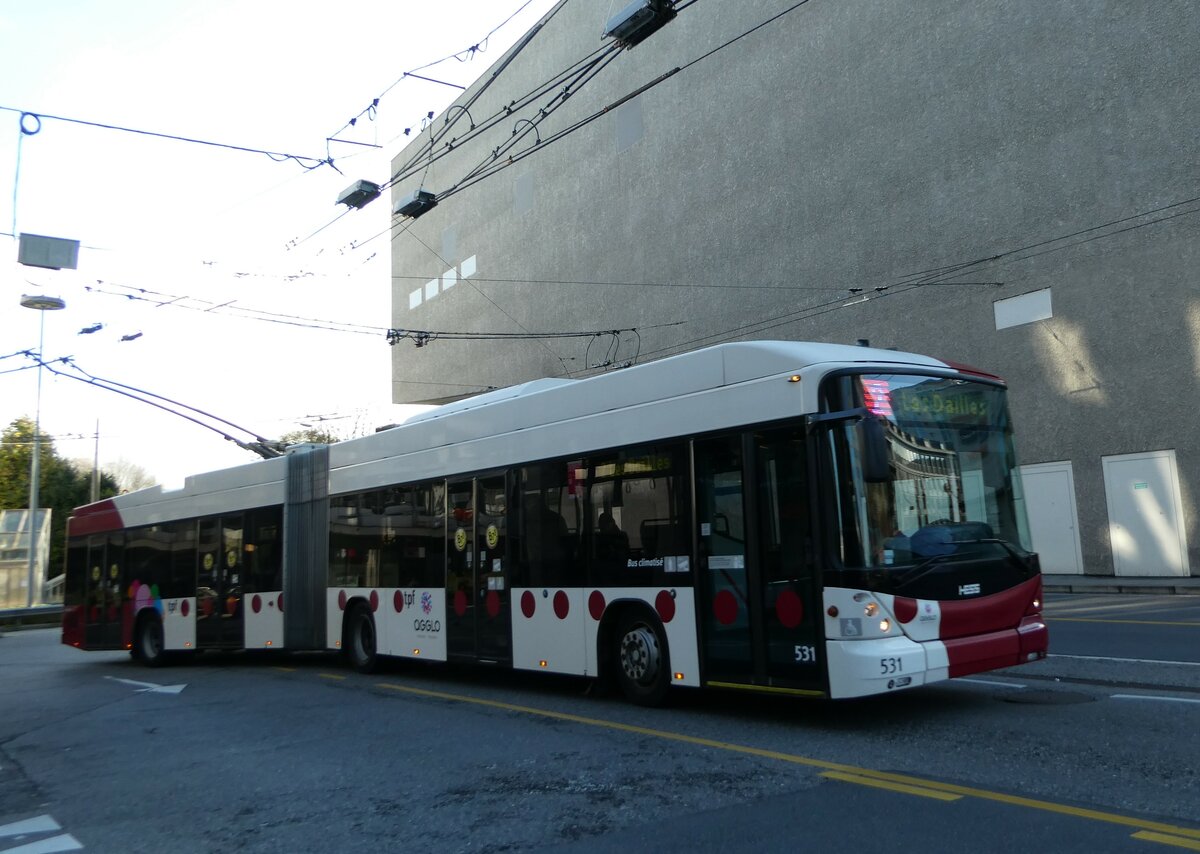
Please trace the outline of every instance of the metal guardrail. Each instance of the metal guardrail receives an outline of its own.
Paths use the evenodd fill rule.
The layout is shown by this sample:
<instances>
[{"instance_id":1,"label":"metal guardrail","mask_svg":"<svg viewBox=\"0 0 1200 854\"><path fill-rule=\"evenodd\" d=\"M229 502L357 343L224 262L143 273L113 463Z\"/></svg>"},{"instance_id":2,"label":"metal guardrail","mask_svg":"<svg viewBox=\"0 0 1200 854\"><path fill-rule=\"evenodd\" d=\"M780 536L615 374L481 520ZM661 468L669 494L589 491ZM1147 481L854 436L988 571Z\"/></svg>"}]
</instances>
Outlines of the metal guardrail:
<instances>
[{"instance_id":1,"label":"metal guardrail","mask_svg":"<svg viewBox=\"0 0 1200 854\"><path fill-rule=\"evenodd\" d=\"M29 608L7 609L0 609L0 628L39 627L57 626L61 624L63 609L63 605L48 605Z\"/></svg>"}]
</instances>

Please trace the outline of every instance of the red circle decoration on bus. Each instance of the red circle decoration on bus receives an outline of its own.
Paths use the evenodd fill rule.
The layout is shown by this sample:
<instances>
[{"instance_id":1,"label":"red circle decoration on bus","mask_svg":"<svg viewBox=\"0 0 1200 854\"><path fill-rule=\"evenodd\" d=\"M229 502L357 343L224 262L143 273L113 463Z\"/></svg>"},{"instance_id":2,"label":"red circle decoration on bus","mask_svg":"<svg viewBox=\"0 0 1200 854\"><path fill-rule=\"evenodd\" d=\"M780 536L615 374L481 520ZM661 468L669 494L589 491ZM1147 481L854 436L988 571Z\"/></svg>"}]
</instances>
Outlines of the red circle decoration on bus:
<instances>
[{"instance_id":1,"label":"red circle decoration on bus","mask_svg":"<svg viewBox=\"0 0 1200 854\"><path fill-rule=\"evenodd\" d=\"M347 597L346 592L343 590L339 592L338 599L338 606L340 610L345 610L346 605L347 601Z\"/></svg>"},{"instance_id":2,"label":"red circle decoration on bus","mask_svg":"<svg viewBox=\"0 0 1200 854\"><path fill-rule=\"evenodd\" d=\"M588 604L590 615L594 620L599 621L602 617L606 606L606 602L603 594L600 591L596 590L590 594Z\"/></svg>"},{"instance_id":3,"label":"red circle decoration on bus","mask_svg":"<svg viewBox=\"0 0 1200 854\"><path fill-rule=\"evenodd\" d=\"M895 597L893 606L895 617L900 623L905 624L910 622L915 618L918 609L916 600L908 597Z\"/></svg>"},{"instance_id":4,"label":"red circle decoration on bus","mask_svg":"<svg viewBox=\"0 0 1200 854\"><path fill-rule=\"evenodd\" d=\"M676 610L674 596L668 591L659 591L655 601L655 607L658 614L664 623L669 623L674 618Z\"/></svg>"},{"instance_id":5,"label":"red circle decoration on bus","mask_svg":"<svg viewBox=\"0 0 1200 854\"><path fill-rule=\"evenodd\" d=\"M568 596L564 591L560 590L556 592L553 601L553 607L556 617L561 620L568 616L570 609L570 601Z\"/></svg>"},{"instance_id":6,"label":"red circle decoration on bus","mask_svg":"<svg viewBox=\"0 0 1200 854\"><path fill-rule=\"evenodd\" d=\"M251 603L253 612L256 614L260 613L262 605L261 597L256 593L252 598Z\"/></svg>"},{"instance_id":7,"label":"red circle decoration on bus","mask_svg":"<svg viewBox=\"0 0 1200 854\"><path fill-rule=\"evenodd\" d=\"M465 615L467 608L467 596L465 591L459 590L455 592L454 599L454 610L457 616L461 617Z\"/></svg>"},{"instance_id":8,"label":"red circle decoration on bus","mask_svg":"<svg viewBox=\"0 0 1200 854\"><path fill-rule=\"evenodd\" d=\"M180 605L180 611L183 617L188 617L190 612L190 603L188 599L184 599Z\"/></svg>"},{"instance_id":9,"label":"red circle decoration on bus","mask_svg":"<svg viewBox=\"0 0 1200 854\"><path fill-rule=\"evenodd\" d=\"M494 590L489 590L485 598L485 605L488 616L494 618L500 613L501 605L500 598L498 592Z\"/></svg>"},{"instance_id":10,"label":"red circle decoration on bus","mask_svg":"<svg viewBox=\"0 0 1200 854\"><path fill-rule=\"evenodd\" d=\"M524 616L528 619L533 617L536 609L536 599L534 595L531 591L527 590L522 594L521 601L521 609Z\"/></svg>"},{"instance_id":11,"label":"red circle decoration on bus","mask_svg":"<svg viewBox=\"0 0 1200 854\"><path fill-rule=\"evenodd\" d=\"M283 612L284 606L284 597L281 592L278 597L278 608L280 612Z\"/></svg>"},{"instance_id":12,"label":"red circle decoration on bus","mask_svg":"<svg viewBox=\"0 0 1200 854\"><path fill-rule=\"evenodd\" d=\"M738 607L737 600L733 593L727 590L721 590L715 595L713 603L713 612L718 623L726 626L731 624L737 619Z\"/></svg>"},{"instance_id":13,"label":"red circle decoration on bus","mask_svg":"<svg viewBox=\"0 0 1200 854\"><path fill-rule=\"evenodd\" d=\"M369 597L369 602L372 613L378 611L379 599L378 592L373 590L372 590Z\"/></svg>"},{"instance_id":14,"label":"red circle decoration on bus","mask_svg":"<svg viewBox=\"0 0 1200 854\"><path fill-rule=\"evenodd\" d=\"M782 625L787 628L794 628L802 622L803 616L803 604L801 598L792 589L786 589L778 595L775 606L776 614Z\"/></svg>"},{"instance_id":15,"label":"red circle decoration on bus","mask_svg":"<svg viewBox=\"0 0 1200 854\"><path fill-rule=\"evenodd\" d=\"M393 599L393 604L395 612L400 613L403 609L403 595L401 591L397 590L394 594Z\"/></svg>"}]
</instances>

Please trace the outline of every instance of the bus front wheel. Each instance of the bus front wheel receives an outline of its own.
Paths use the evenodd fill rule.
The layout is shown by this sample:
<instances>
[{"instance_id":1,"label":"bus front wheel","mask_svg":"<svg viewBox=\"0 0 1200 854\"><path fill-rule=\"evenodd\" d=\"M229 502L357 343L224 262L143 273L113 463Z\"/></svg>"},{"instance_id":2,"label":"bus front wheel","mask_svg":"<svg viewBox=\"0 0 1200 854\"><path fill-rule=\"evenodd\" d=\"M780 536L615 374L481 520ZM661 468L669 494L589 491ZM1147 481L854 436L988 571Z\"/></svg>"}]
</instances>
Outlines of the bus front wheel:
<instances>
[{"instance_id":1,"label":"bus front wheel","mask_svg":"<svg viewBox=\"0 0 1200 854\"><path fill-rule=\"evenodd\" d=\"M662 628L655 619L633 611L622 618L615 634L616 645L613 659L623 694L633 703L644 706L657 706L663 704L670 682L670 672L667 646Z\"/></svg>"},{"instance_id":2,"label":"bus front wheel","mask_svg":"<svg viewBox=\"0 0 1200 854\"><path fill-rule=\"evenodd\" d=\"M376 630L371 611L364 605L360 604L353 608L347 618L346 636L343 646L349 662L354 669L362 673L371 673L376 669L377 661Z\"/></svg>"}]
</instances>

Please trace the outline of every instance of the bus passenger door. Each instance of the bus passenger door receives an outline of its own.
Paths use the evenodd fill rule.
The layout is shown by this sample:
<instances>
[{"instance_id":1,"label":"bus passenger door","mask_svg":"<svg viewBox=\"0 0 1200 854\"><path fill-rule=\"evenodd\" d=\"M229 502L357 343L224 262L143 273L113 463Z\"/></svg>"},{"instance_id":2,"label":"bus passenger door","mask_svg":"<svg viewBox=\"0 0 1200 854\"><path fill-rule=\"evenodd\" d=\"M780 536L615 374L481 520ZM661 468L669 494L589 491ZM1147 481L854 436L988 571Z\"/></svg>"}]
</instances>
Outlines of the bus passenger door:
<instances>
[{"instance_id":1,"label":"bus passenger door","mask_svg":"<svg viewBox=\"0 0 1200 854\"><path fill-rule=\"evenodd\" d=\"M811 690L825 691L825 667L819 575L813 544L806 434L801 426L753 433L755 494L754 508L757 558L762 574L763 622L767 677L770 683Z\"/></svg>"},{"instance_id":2,"label":"bus passenger door","mask_svg":"<svg viewBox=\"0 0 1200 854\"><path fill-rule=\"evenodd\" d=\"M477 479L451 482L449 488L447 595L447 651L449 656L504 662L511 661L511 621L507 575L507 495L505 474L498 474Z\"/></svg>"},{"instance_id":3,"label":"bus passenger door","mask_svg":"<svg viewBox=\"0 0 1200 854\"><path fill-rule=\"evenodd\" d=\"M243 517L238 515L200 520L198 554L196 637L198 648L240 648L244 642L242 589L243 557Z\"/></svg>"},{"instance_id":4,"label":"bus passenger door","mask_svg":"<svg viewBox=\"0 0 1200 854\"><path fill-rule=\"evenodd\" d=\"M711 682L750 683L756 673L754 629L761 621L761 606L752 591L758 584L756 572L751 576L747 553L746 515L743 488L743 456L740 435L696 441L694 447L696 520L699 530L699 546L697 583L704 650L705 680Z\"/></svg>"},{"instance_id":5,"label":"bus passenger door","mask_svg":"<svg viewBox=\"0 0 1200 854\"><path fill-rule=\"evenodd\" d=\"M123 534L119 532L107 535L94 535L88 538L85 607L85 643L88 649L118 649L122 644L122 593L121 589L123 554Z\"/></svg>"},{"instance_id":6,"label":"bus passenger door","mask_svg":"<svg viewBox=\"0 0 1200 854\"><path fill-rule=\"evenodd\" d=\"M696 441L694 451L700 574L697 580L704 655L705 683L714 684L771 686L808 693L823 691L823 659L819 642L819 599L809 542L808 485L805 476L806 448L802 431L791 429Z\"/></svg>"}]
</instances>

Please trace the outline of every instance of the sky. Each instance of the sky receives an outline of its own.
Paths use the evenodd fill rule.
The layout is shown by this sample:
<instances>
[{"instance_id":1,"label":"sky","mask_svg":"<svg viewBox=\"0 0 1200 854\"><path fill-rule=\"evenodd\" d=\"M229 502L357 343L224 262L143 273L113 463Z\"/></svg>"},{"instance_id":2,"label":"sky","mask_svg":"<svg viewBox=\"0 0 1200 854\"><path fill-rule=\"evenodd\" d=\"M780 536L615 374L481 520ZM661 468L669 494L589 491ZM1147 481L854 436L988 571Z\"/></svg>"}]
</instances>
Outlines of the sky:
<instances>
[{"instance_id":1,"label":"sky","mask_svg":"<svg viewBox=\"0 0 1200 854\"><path fill-rule=\"evenodd\" d=\"M357 211L335 204L339 193L358 179L386 181L390 161L433 111L436 120L461 90L404 75L450 56L419 74L464 87L480 77L556 0L343 0L336 4L297 0L47 0L0 0L0 243L8 253L0 255L0 426L40 413L41 428L66 458L134 463L167 487L181 485L186 475L251 462L255 455L176 415L43 369L39 408L36 363L20 351L42 351L56 370L110 380L181 402L270 438L310 425L356 436L412 413L390 404L390 359L384 331L390 323L389 204L385 197ZM53 271L17 264L19 233L79 240L78 269ZM63 118L297 156L299 160L86 125ZM66 301L64 310L39 312L20 306L25 294L48 294Z\"/></svg>"}]
</instances>

